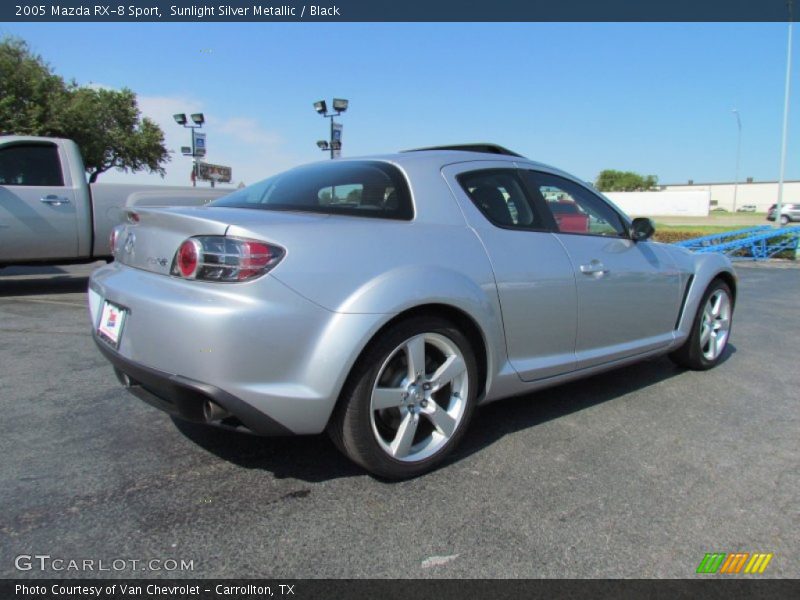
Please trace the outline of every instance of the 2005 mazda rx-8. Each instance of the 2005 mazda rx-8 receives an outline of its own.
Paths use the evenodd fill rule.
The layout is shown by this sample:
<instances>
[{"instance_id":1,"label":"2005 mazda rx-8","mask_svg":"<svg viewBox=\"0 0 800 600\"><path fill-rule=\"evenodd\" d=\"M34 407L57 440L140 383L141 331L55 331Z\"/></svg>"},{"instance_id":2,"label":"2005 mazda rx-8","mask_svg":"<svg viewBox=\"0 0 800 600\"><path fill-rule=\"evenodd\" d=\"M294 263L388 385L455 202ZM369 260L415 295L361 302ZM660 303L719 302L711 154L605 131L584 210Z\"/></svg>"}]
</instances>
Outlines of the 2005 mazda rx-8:
<instances>
[{"instance_id":1,"label":"2005 mazda rx-8","mask_svg":"<svg viewBox=\"0 0 800 600\"><path fill-rule=\"evenodd\" d=\"M729 337L737 282L728 259L718 254L693 255L682 249L649 241L654 229L649 219L630 220L607 200L575 177L494 146L477 145L330 161L298 167L223 197L204 207L131 210L112 236L115 262L95 271L90 282L89 300L95 340L125 386L139 397L181 418L268 435L329 433L343 453L371 472L390 479L414 476L435 467L461 438L477 404L531 391L664 353L688 368L707 369L721 360Z\"/></svg>"}]
</instances>

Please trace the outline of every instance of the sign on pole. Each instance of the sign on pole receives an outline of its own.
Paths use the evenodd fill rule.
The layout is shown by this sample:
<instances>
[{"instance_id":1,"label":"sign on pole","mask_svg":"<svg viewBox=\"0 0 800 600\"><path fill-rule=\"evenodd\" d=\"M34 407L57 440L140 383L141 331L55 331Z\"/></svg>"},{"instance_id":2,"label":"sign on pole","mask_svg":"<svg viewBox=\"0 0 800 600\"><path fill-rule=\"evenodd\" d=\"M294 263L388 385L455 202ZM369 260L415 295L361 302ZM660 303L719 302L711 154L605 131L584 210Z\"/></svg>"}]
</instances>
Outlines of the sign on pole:
<instances>
[{"instance_id":1,"label":"sign on pole","mask_svg":"<svg viewBox=\"0 0 800 600\"><path fill-rule=\"evenodd\" d=\"M219 183L230 183L232 180L232 168L228 166L216 165L204 162L198 162L197 168L198 172L198 179L205 181L213 181Z\"/></svg>"},{"instance_id":2,"label":"sign on pole","mask_svg":"<svg viewBox=\"0 0 800 600\"><path fill-rule=\"evenodd\" d=\"M206 134L198 132L194 130L192 131L193 135L194 156L199 157L204 157L206 154Z\"/></svg>"},{"instance_id":3,"label":"sign on pole","mask_svg":"<svg viewBox=\"0 0 800 600\"><path fill-rule=\"evenodd\" d=\"M331 144L333 151L333 157L337 158L341 156L341 145L343 124L339 123L332 123L331 130Z\"/></svg>"}]
</instances>

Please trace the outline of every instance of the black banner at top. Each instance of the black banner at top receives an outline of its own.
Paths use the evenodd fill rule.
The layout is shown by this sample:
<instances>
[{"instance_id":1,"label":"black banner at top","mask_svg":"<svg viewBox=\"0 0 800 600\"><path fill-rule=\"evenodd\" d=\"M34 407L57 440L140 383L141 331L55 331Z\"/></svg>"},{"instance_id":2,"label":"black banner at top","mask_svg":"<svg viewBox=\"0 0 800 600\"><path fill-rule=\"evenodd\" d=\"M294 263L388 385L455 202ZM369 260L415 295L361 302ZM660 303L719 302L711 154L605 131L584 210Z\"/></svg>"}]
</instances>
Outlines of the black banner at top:
<instances>
[{"instance_id":1,"label":"black banner at top","mask_svg":"<svg viewBox=\"0 0 800 600\"><path fill-rule=\"evenodd\" d=\"M340 22L629 22L713 22L789 21L794 0L477 0L397 0L388 2L375 0L181 0L68 0L44 2L40 0L11 0L0 5L0 20L8 22Z\"/></svg>"}]
</instances>

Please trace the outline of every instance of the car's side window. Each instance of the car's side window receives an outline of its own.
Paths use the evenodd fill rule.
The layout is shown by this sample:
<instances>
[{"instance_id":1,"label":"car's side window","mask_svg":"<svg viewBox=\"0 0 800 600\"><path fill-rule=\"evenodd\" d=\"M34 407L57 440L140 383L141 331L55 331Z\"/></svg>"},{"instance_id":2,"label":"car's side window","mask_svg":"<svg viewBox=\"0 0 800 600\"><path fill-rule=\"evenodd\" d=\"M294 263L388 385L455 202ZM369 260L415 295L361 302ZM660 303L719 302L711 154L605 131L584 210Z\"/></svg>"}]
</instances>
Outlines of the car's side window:
<instances>
[{"instance_id":1,"label":"car's side window","mask_svg":"<svg viewBox=\"0 0 800 600\"><path fill-rule=\"evenodd\" d=\"M530 188L535 195L540 195L553 215L559 231L563 233L572 233L618 237L628 237L627 229L617 212L598 196L573 182L561 177L534 171L526 171L525 176Z\"/></svg>"},{"instance_id":2,"label":"car's side window","mask_svg":"<svg viewBox=\"0 0 800 600\"><path fill-rule=\"evenodd\" d=\"M54 144L15 144L0 149L0 185L39 186L46 186L59 187L64 185L58 149Z\"/></svg>"},{"instance_id":3,"label":"car's side window","mask_svg":"<svg viewBox=\"0 0 800 600\"><path fill-rule=\"evenodd\" d=\"M512 169L485 169L461 174L457 178L458 182L475 205L489 221L498 226L505 228L534 229L544 229L545 225L538 210L529 201L523 184L516 170Z\"/></svg>"}]
</instances>

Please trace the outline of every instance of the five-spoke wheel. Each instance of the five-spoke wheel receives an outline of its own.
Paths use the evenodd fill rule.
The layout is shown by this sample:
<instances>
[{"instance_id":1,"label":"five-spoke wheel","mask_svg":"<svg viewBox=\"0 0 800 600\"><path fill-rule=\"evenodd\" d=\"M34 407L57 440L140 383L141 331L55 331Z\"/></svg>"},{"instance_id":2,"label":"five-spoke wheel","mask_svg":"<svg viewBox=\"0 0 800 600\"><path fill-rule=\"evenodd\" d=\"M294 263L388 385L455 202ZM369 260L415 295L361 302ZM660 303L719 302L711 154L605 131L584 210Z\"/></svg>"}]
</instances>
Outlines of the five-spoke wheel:
<instances>
[{"instance_id":1,"label":"five-spoke wheel","mask_svg":"<svg viewBox=\"0 0 800 600\"><path fill-rule=\"evenodd\" d=\"M348 456L375 474L390 478L400 478L418 475L431 469L442 460L462 435L474 407L478 384L475 356L468 339L452 323L437 317L418 317L397 323L377 339L364 353L348 383L330 428L331 437Z\"/></svg>"},{"instance_id":2,"label":"five-spoke wheel","mask_svg":"<svg viewBox=\"0 0 800 600\"><path fill-rule=\"evenodd\" d=\"M703 356L710 361L716 360L721 354L727 343L730 329L732 309L730 297L725 289L717 288L710 296L706 302L701 319L699 343Z\"/></svg>"},{"instance_id":3,"label":"five-spoke wheel","mask_svg":"<svg viewBox=\"0 0 800 600\"><path fill-rule=\"evenodd\" d=\"M670 354L670 359L683 366L697 370L704 370L715 366L721 359L728 342L732 325L733 305L733 296L730 288L723 280L717 279L710 284L701 301L695 318L690 336L679 349Z\"/></svg>"},{"instance_id":4,"label":"five-spoke wheel","mask_svg":"<svg viewBox=\"0 0 800 600\"><path fill-rule=\"evenodd\" d=\"M394 458L403 461L417 461L433 455L447 444L455 432L465 412L470 383L463 353L453 341L438 333L423 333L404 341L387 359L381 367L371 395L371 423L373 435L382 449Z\"/></svg>"}]
</instances>

